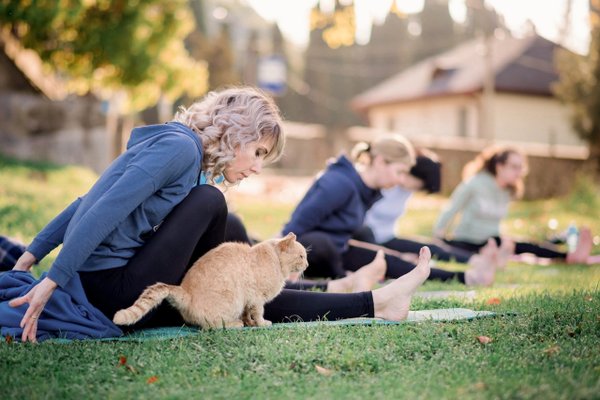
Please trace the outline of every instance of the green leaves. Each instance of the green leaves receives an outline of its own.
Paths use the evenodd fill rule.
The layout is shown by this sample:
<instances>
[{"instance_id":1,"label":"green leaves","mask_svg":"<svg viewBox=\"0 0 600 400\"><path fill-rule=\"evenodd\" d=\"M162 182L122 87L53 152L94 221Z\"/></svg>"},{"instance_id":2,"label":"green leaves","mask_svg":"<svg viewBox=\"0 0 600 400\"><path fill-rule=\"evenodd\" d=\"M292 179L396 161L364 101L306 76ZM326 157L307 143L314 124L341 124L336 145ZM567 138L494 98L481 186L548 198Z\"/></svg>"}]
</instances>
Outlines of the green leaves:
<instances>
[{"instance_id":1,"label":"green leaves","mask_svg":"<svg viewBox=\"0 0 600 400\"><path fill-rule=\"evenodd\" d=\"M193 60L185 49L183 39L195 26L185 0L154 0L140 1L106 0L92 1L78 0L25 2L19 1L0 2L0 24L25 47L34 50L53 72L68 78L69 90L84 93L91 90L102 91L107 95L122 89L128 96L124 111L139 110L156 103L160 96L164 95L172 100L184 94L195 97L206 91L207 72L203 63Z\"/></svg>"}]
</instances>

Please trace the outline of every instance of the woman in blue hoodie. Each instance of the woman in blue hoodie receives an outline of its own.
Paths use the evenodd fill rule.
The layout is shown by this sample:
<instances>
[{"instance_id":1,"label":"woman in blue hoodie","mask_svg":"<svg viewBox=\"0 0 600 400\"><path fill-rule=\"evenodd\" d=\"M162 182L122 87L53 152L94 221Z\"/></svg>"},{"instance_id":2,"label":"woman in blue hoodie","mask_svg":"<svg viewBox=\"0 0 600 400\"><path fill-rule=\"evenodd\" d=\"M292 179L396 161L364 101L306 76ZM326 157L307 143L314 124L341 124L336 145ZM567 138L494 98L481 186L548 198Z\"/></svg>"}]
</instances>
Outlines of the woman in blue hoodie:
<instances>
[{"instance_id":1,"label":"woman in blue hoodie","mask_svg":"<svg viewBox=\"0 0 600 400\"><path fill-rule=\"evenodd\" d=\"M198 185L202 172L210 184L222 178L231 185L261 171L263 163L275 160L281 155L284 142L279 111L272 100L259 91L249 88L234 88L211 94L188 108L181 108L170 123L134 129L125 152L114 161L86 194L73 202L41 231L17 261L12 271L0 275L0 329L27 342L59 335L76 338L112 336L120 330L110 321L117 310L130 306L146 287L158 281L178 285L195 260L223 241L228 208L222 193L211 185ZM422 252L419 267L412 273L372 292L341 294L285 290L265 308L265 317L276 323L295 317L311 320L327 317L331 319L367 316L396 320L406 318L412 294L428 275L430 254L426 248ZM133 327L158 326L180 326L183 322L180 315L165 302ZM35 281L26 271L62 243L62 248L47 274ZM23 288L14 287L23 281Z\"/></svg>"},{"instance_id":2,"label":"woman in blue hoodie","mask_svg":"<svg viewBox=\"0 0 600 400\"><path fill-rule=\"evenodd\" d=\"M283 227L282 234L294 232L305 247L310 248L308 255L309 266L305 272L305 276L338 278L346 276L347 271L356 271L375 257L376 249L350 246L349 241L354 233L362 227L367 212L375 202L381 199L381 189L388 189L403 184L411 168L415 163L415 154L412 146L402 135L382 136L369 145L365 143L362 151L355 152L355 164L343 155L328 166L324 173L313 183L294 211L289 222ZM464 272L452 272L432 267L429 278L445 281L455 279L469 285L488 285L493 282L495 270L492 254L485 254L472 258L471 268ZM397 278L406 274L414 269L415 265L388 251L385 258L387 265L386 277Z\"/></svg>"}]
</instances>

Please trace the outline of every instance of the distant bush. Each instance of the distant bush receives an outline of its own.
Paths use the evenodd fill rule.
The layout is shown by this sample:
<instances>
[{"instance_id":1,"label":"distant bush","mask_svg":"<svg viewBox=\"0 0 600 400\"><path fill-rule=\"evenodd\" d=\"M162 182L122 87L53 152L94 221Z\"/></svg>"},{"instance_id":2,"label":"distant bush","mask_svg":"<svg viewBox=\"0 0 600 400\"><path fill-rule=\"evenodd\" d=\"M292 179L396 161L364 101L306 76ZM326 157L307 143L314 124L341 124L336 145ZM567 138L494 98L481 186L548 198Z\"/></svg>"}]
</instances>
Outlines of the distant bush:
<instances>
[{"instance_id":1,"label":"distant bush","mask_svg":"<svg viewBox=\"0 0 600 400\"><path fill-rule=\"evenodd\" d=\"M600 218L600 188L591 175L587 173L578 173L570 193L565 199L565 206L573 212L590 217Z\"/></svg>"}]
</instances>

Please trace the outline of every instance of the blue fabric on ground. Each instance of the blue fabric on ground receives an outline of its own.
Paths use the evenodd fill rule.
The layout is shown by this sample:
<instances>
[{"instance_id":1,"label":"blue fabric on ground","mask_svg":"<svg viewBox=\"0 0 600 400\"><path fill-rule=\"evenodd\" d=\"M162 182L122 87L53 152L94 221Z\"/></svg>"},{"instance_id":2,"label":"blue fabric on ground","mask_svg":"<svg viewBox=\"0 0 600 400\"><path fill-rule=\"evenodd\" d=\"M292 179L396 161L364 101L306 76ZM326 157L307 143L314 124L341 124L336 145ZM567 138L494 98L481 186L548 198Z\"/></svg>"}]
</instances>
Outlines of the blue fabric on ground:
<instances>
[{"instance_id":1,"label":"blue fabric on ground","mask_svg":"<svg viewBox=\"0 0 600 400\"><path fill-rule=\"evenodd\" d=\"M64 288L57 287L44 309L38 320L37 340L41 341L53 338L78 339L93 339L122 336L123 332L87 300L77 274ZM35 279L29 272L19 271L10 271L0 274L0 334L4 336L9 335L19 341L23 331L19 324L29 305L27 304L14 308L9 305L9 300L25 295L31 288L42 280L48 274L44 273L39 279Z\"/></svg>"}]
</instances>

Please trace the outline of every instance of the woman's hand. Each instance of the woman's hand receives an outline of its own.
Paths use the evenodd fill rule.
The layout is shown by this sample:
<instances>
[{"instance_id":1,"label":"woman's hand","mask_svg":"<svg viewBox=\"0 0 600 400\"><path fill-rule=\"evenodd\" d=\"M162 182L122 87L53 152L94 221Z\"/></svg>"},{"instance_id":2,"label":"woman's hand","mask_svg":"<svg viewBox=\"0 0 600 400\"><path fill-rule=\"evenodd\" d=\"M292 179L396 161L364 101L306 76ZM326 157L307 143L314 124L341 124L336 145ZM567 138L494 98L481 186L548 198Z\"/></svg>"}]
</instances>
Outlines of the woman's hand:
<instances>
[{"instance_id":1,"label":"woman's hand","mask_svg":"<svg viewBox=\"0 0 600 400\"><path fill-rule=\"evenodd\" d=\"M27 251L25 251L17 261L14 266L12 270L25 271L29 271L33 265L37 260L33 254Z\"/></svg>"},{"instance_id":2,"label":"woman's hand","mask_svg":"<svg viewBox=\"0 0 600 400\"><path fill-rule=\"evenodd\" d=\"M10 307L17 307L26 303L30 304L23 318L20 323L20 327L23 328L23 333L21 338L22 342L28 342L26 341L36 342L37 327L38 319L44 308L57 286L57 285L54 281L47 277L36 285L25 295L14 299L9 302Z\"/></svg>"}]
</instances>

